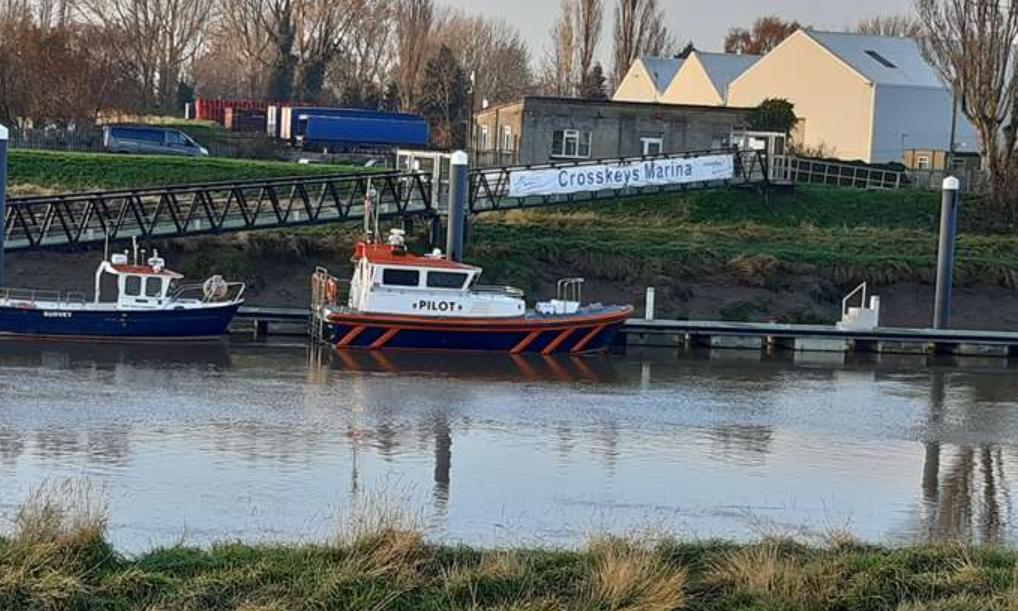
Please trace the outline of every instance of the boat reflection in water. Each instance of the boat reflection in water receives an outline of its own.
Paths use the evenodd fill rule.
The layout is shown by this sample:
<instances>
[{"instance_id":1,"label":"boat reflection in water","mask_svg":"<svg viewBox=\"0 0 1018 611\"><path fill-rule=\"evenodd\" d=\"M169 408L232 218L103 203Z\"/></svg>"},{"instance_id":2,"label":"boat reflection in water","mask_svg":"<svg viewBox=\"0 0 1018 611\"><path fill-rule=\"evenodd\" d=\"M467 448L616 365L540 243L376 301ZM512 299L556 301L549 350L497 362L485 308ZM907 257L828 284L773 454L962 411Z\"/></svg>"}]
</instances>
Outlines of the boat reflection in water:
<instances>
[{"instance_id":1,"label":"boat reflection in water","mask_svg":"<svg viewBox=\"0 0 1018 611\"><path fill-rule=\"evenodd\" d=\"M176 342L157 343L133 342L63 342L44 340L2 339L0 343L0 367L24 367L69 368L90 366L109 367L120 365L147 366L208 366L228 369L231 365L230 347L226 341Z\"/></svg>"},{"instance_id":2,"label":"boat reflection in water","mask_svg":"<svg viewBox=\"0 0 1018 611\"><path fill-rule=\"evenodd\" d=\"M539 355L527 354L515 355L451 352L436 353L408 351L394 352L333 350L326 347L312 347L312 359L317 360L317 367L328 367L336 371L453 377L466 380L489 380L523 382L601 383L616 384L622 381L611 357L603 355Z\"/></svg>"}]
</instances>

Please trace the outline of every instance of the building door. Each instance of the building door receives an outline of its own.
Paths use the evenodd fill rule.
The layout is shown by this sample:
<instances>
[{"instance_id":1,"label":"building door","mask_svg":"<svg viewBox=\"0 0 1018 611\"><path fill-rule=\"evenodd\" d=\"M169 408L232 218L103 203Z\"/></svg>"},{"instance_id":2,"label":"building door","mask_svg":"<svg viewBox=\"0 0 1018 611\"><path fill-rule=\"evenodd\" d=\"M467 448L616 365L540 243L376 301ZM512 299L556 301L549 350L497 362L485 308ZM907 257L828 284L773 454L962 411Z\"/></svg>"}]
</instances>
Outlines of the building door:
<instances>
[{"instance_id":1,"label":"building door","mask_svg":"<svg viewBox=\"0 0 1018 611\"><path fill-rule=\"evenodd\" d=\"M645 156L660 155L663 150L663 139L659 137L645 137L641 139L643 155Z\"/></svg>"}]
</instances>

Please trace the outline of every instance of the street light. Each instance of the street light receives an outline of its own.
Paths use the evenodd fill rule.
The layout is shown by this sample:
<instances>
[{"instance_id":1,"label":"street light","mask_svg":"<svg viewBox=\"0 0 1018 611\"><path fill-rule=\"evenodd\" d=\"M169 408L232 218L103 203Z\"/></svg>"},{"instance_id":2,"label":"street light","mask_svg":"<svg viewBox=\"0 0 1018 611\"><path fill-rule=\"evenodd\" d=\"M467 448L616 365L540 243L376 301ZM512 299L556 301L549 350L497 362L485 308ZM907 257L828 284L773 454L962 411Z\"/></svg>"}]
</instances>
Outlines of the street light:
<instances>
[{"instance_id":1,"label":"street light","mask_svg":"<svg viewBox=\"0 0 1018 611\"><path fill-rule=\"evenodd\" d=\"M476 71L471 70L469 77L468 100L468 136L466 146L466 151L468 154L472 152L474 148L475 129L474 114L475 91L476 79Z\"/></svg>"}]
</instances>

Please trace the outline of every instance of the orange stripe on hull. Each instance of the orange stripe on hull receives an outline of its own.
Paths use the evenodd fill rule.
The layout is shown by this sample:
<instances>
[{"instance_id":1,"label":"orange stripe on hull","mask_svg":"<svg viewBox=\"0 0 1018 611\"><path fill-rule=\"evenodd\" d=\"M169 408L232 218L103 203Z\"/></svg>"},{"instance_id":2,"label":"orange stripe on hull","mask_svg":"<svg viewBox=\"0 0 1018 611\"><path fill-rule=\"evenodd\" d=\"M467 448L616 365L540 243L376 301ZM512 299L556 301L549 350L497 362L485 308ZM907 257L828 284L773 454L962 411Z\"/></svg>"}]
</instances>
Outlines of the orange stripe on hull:
<instances>
[{"instance_id":1,"label":"orange stripe on hull","mask_svg":"<svg viewBox=\"0 0 1018 611\"><path fill-rule=\"evenodd\" d=\"M395 327L385 332L380 338L370 345L370 350L377 350L382 348L394 337L399 333L400 329Z\"/></svg>"},{"instance_id":2,"label":"orange stripe on hull","mask_svg":"<svg viewBox=\"0 0 1018 611\"><path fill-rule=\"evenodd\" d=\"M362 333L363 333L366 328L365 326L357 326L352 329L337 343L337 347L345 347L351 344Z\"/></svg>"},{"instance_id":3,"label":"orange stripe on hull","mask_svg":"<svg viewBox=\"0 0 1018 611\"><path fill-rule=\"evenodd\" d=\"M538 330L530 333L511 350L511 354L520 354L540 336L542 332Z\"/></svg>"},{"instance_id":4,"label":"orange stripe on hull","mask_svg":"<svg viewBox=\"0 0 1018 611\"><path fill-rule=\"evenodd\" d=\"M572 353L577 353L582 351L609 325L599 325L595 327L576 344L570 351Z\"/></svg>"},{"instance_id":5,"label":"orange stripe on hull","mask_svg":"<svg viewBox=\"0 0 1018 611\"><path fill-rule=\"evenodd\" d=\"M563 331L542 351L542 354L547 355L551 354L575 332L575 328L571 328Z\"/></svg>"}]
</instances>

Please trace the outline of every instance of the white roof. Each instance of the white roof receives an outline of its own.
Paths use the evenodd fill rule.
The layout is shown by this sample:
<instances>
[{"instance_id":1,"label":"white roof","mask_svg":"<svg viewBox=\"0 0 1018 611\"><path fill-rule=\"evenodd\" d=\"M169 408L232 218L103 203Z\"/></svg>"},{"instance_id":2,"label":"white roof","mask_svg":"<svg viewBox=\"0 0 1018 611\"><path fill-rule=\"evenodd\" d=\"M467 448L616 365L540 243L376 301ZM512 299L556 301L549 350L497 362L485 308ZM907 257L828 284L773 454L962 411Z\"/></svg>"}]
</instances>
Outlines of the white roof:
<instances>
[{"instance_id":1,"label":"white roof","mask_svg":"<svg viewBox=\"0 0 1018 611\"><path fill-rule=\"evenodd\" d=\"M830 32L806 31L807 35L850 66L857 72L875 85L888 85L945 88L936 72L923 57L917 44L913 39L905 38Z\"/></svg>"},{"instance_id":2,"label":"white roof","mask_svg":"<svg viewBox=\"0 0 1018 611\"><path fill-rule=\"evenodd\" d=\"M723 53L706 53L695 51L696 54L716 89L724 97L727 93L728 85L762 58L757 55L743 55Z\"/></svg>"},{"instance_id":3,"label":"white roof","mask_svg":"<svg viewBox=\"0 0 1018 611\"><path fill-rule=\"evenodd\" d=\"M0 124L0 140L8 140L9 138L9 134L8 129L4 125Z\"/></svg>"},{"instance_id":4,"label":"white roof","mask_svg":"<svg viewBox=\"0 0 1018 611\"><path fill-rule=\"evenodd\" d=\"M643 56L638 59L640 60L653 80L658 93L664 93L672 82L685 60L667 57L661 57Z\"/></svg>"}]
</instances>

